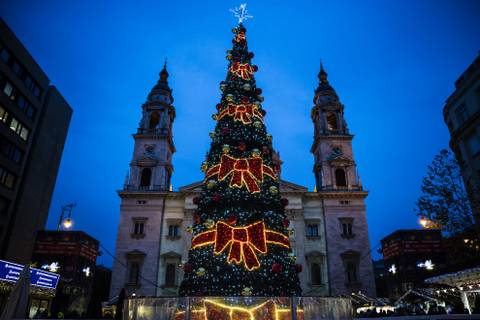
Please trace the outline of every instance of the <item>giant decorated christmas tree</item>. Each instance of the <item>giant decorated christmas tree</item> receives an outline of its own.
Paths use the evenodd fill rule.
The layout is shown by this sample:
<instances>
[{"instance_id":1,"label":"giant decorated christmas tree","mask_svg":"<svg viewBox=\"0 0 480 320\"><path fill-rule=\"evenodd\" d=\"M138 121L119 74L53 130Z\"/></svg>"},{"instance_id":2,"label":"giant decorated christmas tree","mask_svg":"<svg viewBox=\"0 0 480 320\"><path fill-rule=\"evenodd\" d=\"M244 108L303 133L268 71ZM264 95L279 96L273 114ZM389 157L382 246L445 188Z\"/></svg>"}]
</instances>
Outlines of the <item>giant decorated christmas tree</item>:
<instances>
[{"instance_id":1,"label":"giant decorated christmas tree","mask_svg":"<svg viewBox=\"0 0 480 320\"><path fill-rule=\"evenodd\" d=\"M194 217L194 225L188 228L192 233L192 243L187 262L183 264L184 278L180 290L181 296L237 296L241 295L264 296L297 296L301 294L298 277L302 265L297 265L289 243L289 221L286 216L285 207L288 203L287 199L282 199L279 193L278 166L274 164L274 152L272 146L272 137L267 132L264 120L266 113L262 106L262 90L256 86L254 75L258 67L252 64L253 53L248 51L246 36L246 29L241 22L233 30L233 48L227 51L228 69L226 80L221 82L222 97L213 118L217 121L215 131L211 133L212 143L201 171L205 172L205 179L201 195L193 200L198 207Z\"/></svg>"}]
</instances>

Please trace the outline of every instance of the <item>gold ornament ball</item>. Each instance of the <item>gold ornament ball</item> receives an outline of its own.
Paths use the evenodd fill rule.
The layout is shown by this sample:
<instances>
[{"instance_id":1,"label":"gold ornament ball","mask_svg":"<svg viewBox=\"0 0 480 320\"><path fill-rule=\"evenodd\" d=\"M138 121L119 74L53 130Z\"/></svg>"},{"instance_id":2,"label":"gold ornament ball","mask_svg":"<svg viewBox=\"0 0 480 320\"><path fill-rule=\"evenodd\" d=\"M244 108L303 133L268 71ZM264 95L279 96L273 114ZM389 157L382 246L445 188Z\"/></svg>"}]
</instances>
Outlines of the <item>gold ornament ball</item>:
<instances>
[{"instance_id":1,"label":"gold ornament ball","mask_svg":"<svg viewBox=\"0 0 480 320\"><path fill-rule=\"evenodd\" d=\"M230 149L230 146L226 144L222 146L222 152L225 154L229 153Z\"/></svg>"},{"instance_id":2,"label":"gold ornament ball","mask_svg":"<svg viewBox=\"0 0 480 320\"><path fill-rule=\"evenodd\" d=\"M216 182L215 180L214 180L209 180L207 183L207 188L212 189L214 186L215 188Z\"/></svg>"},{"instance_id":3,"label":"gold ornament ball","mask_svg":"<svg viewBox=\"0 0 480 320\"><path fill-rule=\"evenodd\" d=\"M275 186L271 186L269 189L272 194L277 194L278 192L278 188Z\"/></svg>"},{"instance_id":4,"label":"gold ornament ball","mask_svg":"<svg viewBox=\"0 0 480 320\"><path fill-rule=\"evenodd\" d=\"M217 114L213 114L212 117L212 119L216 121L217 119Z\"/></svg>"},{"instance_id":5,"label":"gold ornament ball","mask_svg":"<svg viewBox=\"0 0 480 320\"><path fill-rule=\"evenodd\" d=\"M234 98L232 94L227 94L226 97L227 101L231 102L232 100L233 102L233 98Z\"/></svg>"},{"instance_id":6,"label":"gold ornament ball","mask_svg":"<svg viewBox=\"0 0 480 320\"><path fill-rule=\"evenodd\" d=\"M251 89L251 88L250 84L247 83L243 85L243 89L247 91L250 91Z\"/></svg>"},{"instance_id":7,"label":"gold ornament ball","mask_svg":"<svg viewBox=\"0 0 480 320\"><path fill-rule=\"evenodd\" d=\"M252 293L252 288L248 287L244 287L246 288L243 288L241 294L244 296L250 296Z\"/></svg>"},{"instance_id":8,"label":"gold ornament ball","mask_svg":"<svg viewBox=\"0 0 480 320\"><path fill-rule=\"evenodd\" d=\"M268 134L267 137L267 139L270 143L272 140L272 135Z\"/></svg>"},{"instance_id":9,"label":"gold ornament ball","mask_svg":"<svg viewBox=\"0 0 480 320\"><path fill-rule=\"evenodd\" d=\"M261 153L259 149L253 149L252 152L252 156L255 157L260 157Z\"/></svg>"},{"instance_id":10,"label":"gold ornament ball","mask_svg":"<svg viewBox=\"0 0 480 320\"><path fill-rule=\"evenodd\" d=\"M208 168L208 166L206 162L205 162L203 163L202 163L201 167L201 171L204 172L206 172Z\"/></svg>"},{"instance_id":11,"label":"gold ornament ball","mask_svg":"<svg viewBox=\"0 0 480 320\"><path fill-rule=\"evenodd\" d=\"M186 230L187 232L192 233L193 231L193 225L192 227L191 225L187 227Z\"/></svg>"},{"instance_id":12,"label":"gold ornament ball","mask_svg":"<svg viewBox=\"0 0 480 320\"><path fill-rule=\"evenodd\" d=\"M264 97L262 96L258 96L259 101L262 102L264 101Z\"/></svg>"},{"instance_id":13,"label":"gold ornament ball","mask_svg":"<svg viewBox=\"0 0 480 320\"><path fill-rule=\"evenodd\" d=\"M215 132L210 132L209 135L213 140L215 137Z\"/></svg>"},{"instance_id":14,"label":"gold ornament ball","mask_svg":"<svg viewBox=\"0 0 480 320\"><path fill-rule=\"evenodd\" d=\"M260 107L261 104L260 101L255 101L253 104L258 107Z\"/></svg>"},{"instance_id":15,"label":"gold ornament ball","mask_svg":"<svg viewBox=\"0 0 480 320\"><path fill-rule=\"evenodd\" d=\"M294 253L290 253L289 256L290 259L295 262L296 261L296 257Z\"/></svg>"},{"instance_id":16,"label":"gold ornament ball","mask_svg":"<svg viewBox=\"0 0 480 320\"><path fill-rule=\"evenodd\" d=\"M208 228L209 229L213 227L215 223L212 219L208 219L204 222L204 226Z\"/></svg>"},{"instance_id":17,"label":"gold ornament ball","mask_svg":"<svg viewBox=\"0 0 480 320\"><path fill-rule=\"evenodd\" d=\"M289 236L294 236L294 229L293 228L289 228L287 229Z\"/></svg>"},{"instance_id":18,"label":"gold ornament ball","mask_svg":"<svg viewBox=\"0 0 480 320\"><path fill-rule=\"evenodd\" d=\"M227 60L230 60L234 57L230 54L228 54L226 57Z\"/></svg>"},{"instance_id":19,"label":"gold ornament ball","mask_svg":"<svg viewBox=\"0 0 480 320\"><path fill-rule=\"evenodd\" d=\"M262 124L260 121L256 121L255 120L254 125L256 128L261 128Z\"/></svg>"},{"instance_id":20,"label":"gold ornament ball","mask_svg":"<svg viewBox=\"0 0 480 320\"><path fill-rule=\"evenodd\" d=\"M202 276L205 275L206 271L205 268L201 267L196 271L196 275L198 276Z\"/></svg>"}]
</instances>

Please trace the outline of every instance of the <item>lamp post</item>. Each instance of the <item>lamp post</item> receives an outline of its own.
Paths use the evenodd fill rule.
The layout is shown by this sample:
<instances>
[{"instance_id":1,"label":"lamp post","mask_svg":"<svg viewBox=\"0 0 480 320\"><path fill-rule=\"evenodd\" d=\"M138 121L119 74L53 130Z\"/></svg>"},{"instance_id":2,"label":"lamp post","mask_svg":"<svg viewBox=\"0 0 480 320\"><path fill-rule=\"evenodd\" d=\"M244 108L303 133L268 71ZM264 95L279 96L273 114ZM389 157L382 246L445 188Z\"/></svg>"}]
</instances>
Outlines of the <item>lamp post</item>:
<instances>
[{"instance_id":1,"label":"lamp post","mask_svg":"<svg viewBox=\"0 0 480 320\"><path fill-rule=\"evenodd\" d=\"M63 226L65 229L69 229L72 227L73 223L71 218L71 214L73 209L76 205L76 203L72 203L67 205L62 206L62 210L61 213L57 227L57 231L61 230L62 223L63 221Z\"/></svg>"}]
</instances>

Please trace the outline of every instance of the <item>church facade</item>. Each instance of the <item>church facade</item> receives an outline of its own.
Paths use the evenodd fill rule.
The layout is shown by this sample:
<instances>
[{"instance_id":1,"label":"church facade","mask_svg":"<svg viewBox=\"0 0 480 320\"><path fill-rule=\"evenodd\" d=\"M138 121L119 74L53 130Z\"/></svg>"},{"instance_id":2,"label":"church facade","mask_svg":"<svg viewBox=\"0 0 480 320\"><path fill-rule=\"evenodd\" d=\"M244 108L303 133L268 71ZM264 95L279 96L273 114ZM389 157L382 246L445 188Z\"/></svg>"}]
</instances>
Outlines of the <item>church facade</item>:
<instances>
[{"instance_id":1,"label":"church facade","mask_svg":"<svg viewBox=\"0 0 480 320\"><path fill-rule=\"evenodd\" d=\"M280 193L290 201L286 208L291 228L290 237L293 258L304 267L300 275L303 296L331 296L346 295L360 291L370 297L376 296L364 199L369 193L363 189L357 170L352 149L353 136L349 132L344 116L344 107L329 82L325 70L321 67L311 115L314 128L314 138L311 150L314 156L314 174L317 188L312 192L305 187L280 179ZM192 199L200 194L203 181L193 183L173 191L169 190L173 171L172 156L175 150L172 134L175 111L171 89L168 84L168 73L165 65L159 78L142 107L142 115L137 132L133 136L135 142L133 156L123 189L117 192L121 199L120 214L111 284L110 296L115 298L123 287L129 295L134 292L140 296L176 296L183 277L182 263L187 259L192 235L187 231L193 223L195 207Z\"/></svg>"}]
</instances>

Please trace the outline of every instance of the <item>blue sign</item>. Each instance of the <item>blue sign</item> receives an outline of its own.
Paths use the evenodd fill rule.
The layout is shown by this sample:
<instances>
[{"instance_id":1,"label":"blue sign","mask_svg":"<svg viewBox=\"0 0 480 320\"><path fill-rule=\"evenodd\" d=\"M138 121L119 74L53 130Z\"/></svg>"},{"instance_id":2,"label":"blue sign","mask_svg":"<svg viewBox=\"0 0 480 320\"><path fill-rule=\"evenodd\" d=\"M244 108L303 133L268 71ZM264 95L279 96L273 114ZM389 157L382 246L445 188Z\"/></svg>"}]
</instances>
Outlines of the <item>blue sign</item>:
<instances>
[{"instance_id":1,"label":"blue sign","mask_svg":"<svg viewBox=\"0 0 480 320\"><path fill-rule=\"evenodd\" d=\"M57 285L59 281L60 275L31 267L30 272L30 283L35 286L51 289L56 289ZM24 267L24 266L19 264L13 263L6 261L0 260L0 280L11 282L17 282Z\"/></svg>"}]
</instances>

